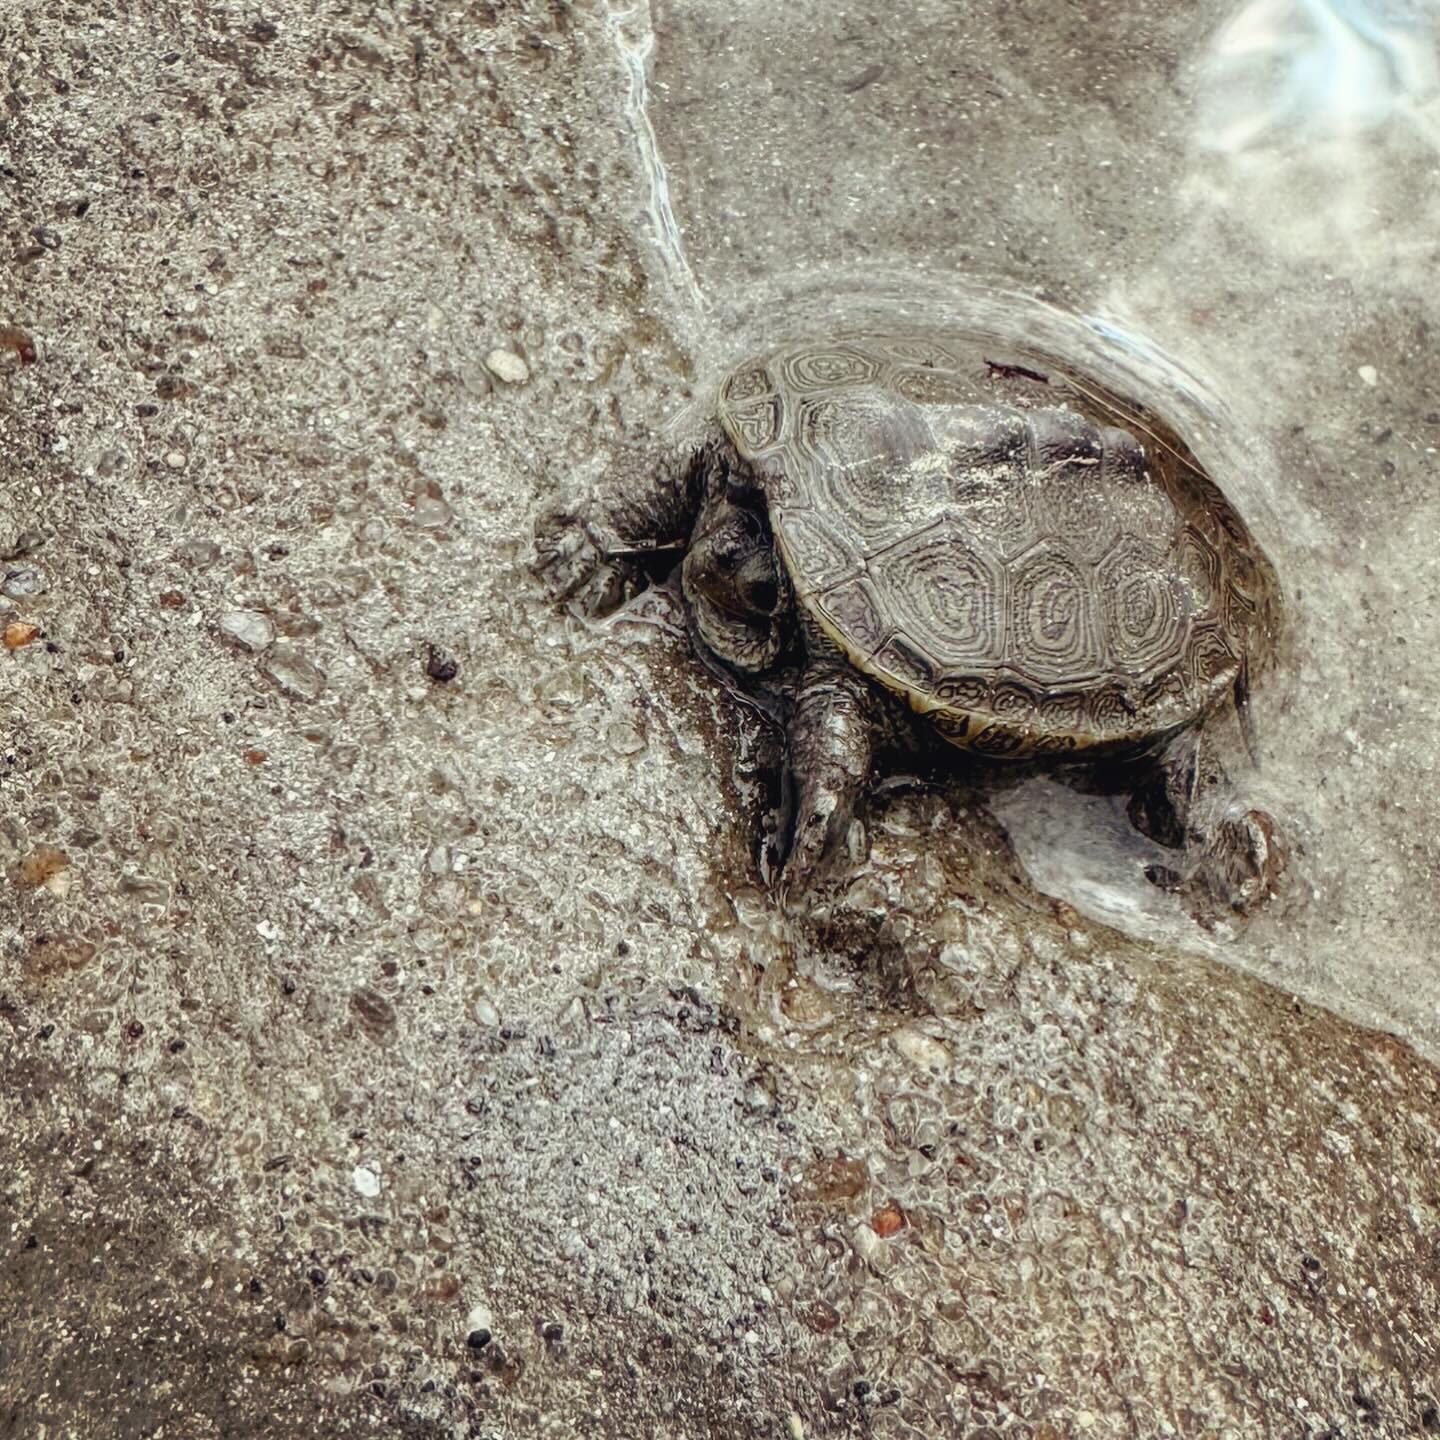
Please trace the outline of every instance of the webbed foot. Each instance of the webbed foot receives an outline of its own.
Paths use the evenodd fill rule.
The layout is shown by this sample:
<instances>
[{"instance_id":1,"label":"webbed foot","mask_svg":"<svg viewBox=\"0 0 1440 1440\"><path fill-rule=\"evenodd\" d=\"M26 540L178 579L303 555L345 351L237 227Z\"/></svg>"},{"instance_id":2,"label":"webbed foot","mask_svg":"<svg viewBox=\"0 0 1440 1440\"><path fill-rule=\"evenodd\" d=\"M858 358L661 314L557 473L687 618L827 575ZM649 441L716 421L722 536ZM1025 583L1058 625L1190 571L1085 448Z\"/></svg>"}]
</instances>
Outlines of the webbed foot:
<instances>
[{"instance_id":1,"label":"webbed foot","mask_svg":"<svg viewBox=\"0 0 1440 1440\"><path fill-rule=\"evenodd\" d=\"M1248 914L1273 894L1286 866L1287 855L1273 818L1264 811L1252 809L1239 814L1227 815L1209 835L1201 851L1191 883L1202 887L1207 895L1238 914Z\"/></svg>"},{"instance_id":2,"label":"webbed foot","mask_svg":"<svg viewBox=\"0 0 1440 1440\"><path fill-rule=\"evenodd\" d=\"M861 858L852 851L852 834L857 826L855 811L856 796L852 785L827 783L822 777L810 777L799 798L784 860L784 877L787 887L797 891L809 889L816 881L834 870L843 860ZM863 830L858 848L863 853Z\"/></svg>"},{"instance_id":3,"label":"webbed foot","mask_svg":"<svg viewBox=\"0 0 1440 1440\"><path fill-rule=\"evenodd\" d=\"M1137 829L1165 847L1183 851L1185 862L1181 869L1153 865L1147 873L1154 884L1189 898L1197 918L1208 921L1220 909L1242 916L1253 911L1273 893L1286 866L1287 854L1274 819L1263 811L1224 804L1229 785L1217 757L1199 734L1181 735L1160 754L1132 793L1127 813Z\"/></svg>"},{"instance_id":4,"label":"webbed foot","mask_svg":"<svg viewBox=\"0 0 1440 1440\"><path fill-rule=\"evenodd\" d=\"M588 615L603 616L619 608L640 589L637 567L628 559L617 555L618 543L583 513L556 507L544 513L536 523L534 534L535 557L531 569L540 579L552 601L572 602Z\"/></svg>"}]
</instances>

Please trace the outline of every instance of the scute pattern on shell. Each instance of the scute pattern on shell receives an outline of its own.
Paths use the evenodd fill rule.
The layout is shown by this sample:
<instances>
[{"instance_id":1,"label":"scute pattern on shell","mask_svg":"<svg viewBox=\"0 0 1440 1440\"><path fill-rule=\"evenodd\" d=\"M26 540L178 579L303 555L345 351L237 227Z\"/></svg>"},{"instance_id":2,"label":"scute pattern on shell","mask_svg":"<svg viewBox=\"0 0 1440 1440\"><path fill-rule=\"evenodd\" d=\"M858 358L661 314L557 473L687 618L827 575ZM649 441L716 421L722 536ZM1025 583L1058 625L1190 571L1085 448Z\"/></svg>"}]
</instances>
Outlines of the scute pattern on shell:
<instances>
[{"instance_id":1,"label":"scute pattern on shell","mask_svg":"<svg viewBox=\"0 0 1440 1440\"><path fill-rule=\"evenodd\" d=\"M989 365L973 340L922 336L861 336L831 343L793 346L736 368L721 385L717 413L730 441L766 484L772 525L798 599L858 666L923 712L955 743L995 756L1050 754L1130 743L1181 728L1212 708L1233 686L1247 656L1266 643L1277 605L1269 563L1217 486L1170 444L1145 445L1087 390L1047 385L1026 371Z\"/></svg>"}]
</instances>

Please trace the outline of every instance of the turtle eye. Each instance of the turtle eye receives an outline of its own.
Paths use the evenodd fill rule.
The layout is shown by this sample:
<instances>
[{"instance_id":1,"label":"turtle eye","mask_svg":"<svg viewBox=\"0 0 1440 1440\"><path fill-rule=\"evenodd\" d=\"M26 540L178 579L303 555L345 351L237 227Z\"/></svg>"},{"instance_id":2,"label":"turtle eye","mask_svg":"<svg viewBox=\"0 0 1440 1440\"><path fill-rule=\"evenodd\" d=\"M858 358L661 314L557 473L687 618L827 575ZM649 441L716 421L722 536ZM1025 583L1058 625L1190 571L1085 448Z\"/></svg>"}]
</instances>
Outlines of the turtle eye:
<instances>
[{"instance_id":1,"label":"turtle eye","mask_svg":"<svg viewBox=\"0 0 1440 1440\"><path fill-rule=\"evenodd\" d=\"M749 588L748 597L753 608L767 615L772 614L776 607L778 599L778 587L774 579L766 578L753 583Z\"/></svg>"}]
</instances>

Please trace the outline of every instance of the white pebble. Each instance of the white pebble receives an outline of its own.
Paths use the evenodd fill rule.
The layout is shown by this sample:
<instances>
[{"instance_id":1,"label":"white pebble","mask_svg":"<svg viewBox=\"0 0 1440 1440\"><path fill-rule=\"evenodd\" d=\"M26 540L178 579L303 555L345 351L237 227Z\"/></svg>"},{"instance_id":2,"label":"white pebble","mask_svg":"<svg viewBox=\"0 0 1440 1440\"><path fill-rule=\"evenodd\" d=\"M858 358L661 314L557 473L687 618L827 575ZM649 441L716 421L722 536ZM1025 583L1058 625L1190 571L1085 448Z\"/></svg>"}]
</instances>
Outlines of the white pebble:
<instances>
[{"instance_id":1,"label":"white pebble","mask_svg":"<svg viewBox=\"0 0 1440 1440\"><path fill-rule=\"evenodd\" d=\"M415 521L420 527L434 529L443 528L449 524L452 518L452 509L446 501L423 494L415 501L414 512Z\"/></svg>"},{"instance_id":2,"label":"white pebble","mask_svg":"<svg viewBox=\"0 0 1440 1440\"><path fill-rule=\"evenodd\" d=\"M352 1179L356 1191L365 1198L374 1198L379 1195L381 1188L381 1181L379 1175L373 1170L365 1166L356 1166L353 1172Z\"/></svg>"},{"instance_id":3,"label":"white pebble","mask_svg":"<svg viewBox=\"0 0 1440 1440\"><path fill-rule=\"evenodd\" d=\"M1375 387L1378 383L1378 370L1372 365L1363 365L1358 368L1359 377L1368 386Z\"/></svg>"},{"instance_id":4,"label":"white pebble","mask_svg":"<svg viewBox=\"0 0 1440 1440\"><path fill-rule=\"evenodd\" d=\"M905 1027L891 1034L891 1043L897 1052L908 1061L919 1068L935 1071L948 1068L952 1058L946 1046L938 1040L915 1028Z\"/></svg>"},{"instance_id":5,"label":"white pebble","mask_svg":"<svg viewBox=\"0 0 1440 1440\"><path fill-rule=\"evenodd\" d=\"M170 469L179 470L184 469L187 462L187 456L181 450L172 450L164 456L165 463Z\"/></svg>"},{"instance_id":6,"label":"white pebble","mask_svg":"<svg viewBox=\"0 0 1440 1440\"><path fill-rule=\"evenodd\" d=\"M273 642L275 635L274 626L268 616L258 611L242 609L224 612L219 621L219 628L223 638L235 646L253 652L263 651Z\"/></svg>"},{"instance_id":7,"label":"white pebble","mask_svg":"<svg viewBox=\"0 0 1440 1440\"><path fill-rule=\"evenodd\" d=\"M497 348L491 350L485 358L485 366L496 378L507 384L519 385L525 383L530 377L529 367L523 358L510 351Z\"/></svg>"},{"instance_id":8,"label":"white pebble","mask_svg":"<svg viewBox=\"0 0 1440 1440\"><path fill-rule=\"evenodd\" d=\"M885 1243L868 1224L860 1223L851 1234L852 1246L858 1258L864 1263L876 1269L884 1269L890 1257Z\"/></svg>"},{"instance_id":9,"label":"white pebble","mask_svg":"<svg viewBox=\"0 0 1440 1440\"><path fill-rule=\"evenodd\" d=\"M262 672L285 694L294 699L313 702L325 688L326 678L323 671L289 645L277 646L262 667Z\"/></svg>"}]
</instances>

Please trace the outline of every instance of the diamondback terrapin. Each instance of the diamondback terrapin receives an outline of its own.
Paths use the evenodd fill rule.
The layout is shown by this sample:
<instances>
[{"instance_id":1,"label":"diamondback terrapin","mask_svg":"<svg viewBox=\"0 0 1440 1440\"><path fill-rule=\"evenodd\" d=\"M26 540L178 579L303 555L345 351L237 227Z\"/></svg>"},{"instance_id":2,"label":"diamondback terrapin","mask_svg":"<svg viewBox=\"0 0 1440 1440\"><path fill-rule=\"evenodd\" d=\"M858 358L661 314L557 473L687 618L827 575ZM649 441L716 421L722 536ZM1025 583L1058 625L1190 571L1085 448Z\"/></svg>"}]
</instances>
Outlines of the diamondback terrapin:
<instances>
[{"instance_id":1,"label":"diamondback terrapin","mask_svg":"<svg viewBox=\"0 0 1440 1440\"><path fill-rule=\"evenodd\" d=\"M778 843L789 880L804 879L842 843L873 769L879 733L904 709L953 745L991 760L1045 762L1117 761L1128 767L1132 820L1160 843L1186 848L1189 878L1244 910L1268 889L1280 856L1268 816L1226 805L1218 762L1200 742L1201 723L1233 700L1243 707L1250 673L1270 650L1280 616L1274 571L1233 507L1163 423L1040 360L997 364L968 337L865 335L789 346L738 365L721 383L708 432L670 457L628 457L605 492L576 510L553 512L537 526L537 565L555 591L600 607L633 578L644 551L683 544L682 586L701 642L740 677L782 677L793 810Z\"/></svg>"}]
</instances>

